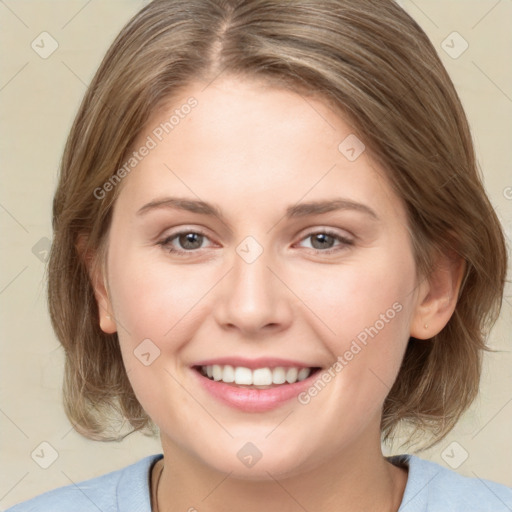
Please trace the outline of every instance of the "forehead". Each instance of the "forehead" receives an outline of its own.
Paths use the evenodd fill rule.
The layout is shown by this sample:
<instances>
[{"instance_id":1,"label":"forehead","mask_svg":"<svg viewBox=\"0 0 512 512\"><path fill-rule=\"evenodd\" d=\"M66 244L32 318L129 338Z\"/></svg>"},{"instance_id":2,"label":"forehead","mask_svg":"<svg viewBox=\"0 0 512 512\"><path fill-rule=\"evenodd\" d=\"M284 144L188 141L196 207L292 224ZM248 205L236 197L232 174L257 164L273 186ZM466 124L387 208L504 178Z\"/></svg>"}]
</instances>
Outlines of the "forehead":
<instances>
[{"instance_id":1,"label":"forehead","mask_svg":"<svg viewBox=\"0 0 512 512\"><path fill-rule=\"evenodd\" d=\"M245 209L289 205L305 199L312 200L339 197L380 204L381 209L398 207L398 200L393 194L383 171L377 167L364 149L364 142L354 134L351 125L323 101L260 83L225 77L210 84L194 83L153 113L134 145L135 150L147 146L152 146L124 181L120 200L138 206L167 194L198 199L213 199L222 208Z\"/></svg>"}]
</instances>

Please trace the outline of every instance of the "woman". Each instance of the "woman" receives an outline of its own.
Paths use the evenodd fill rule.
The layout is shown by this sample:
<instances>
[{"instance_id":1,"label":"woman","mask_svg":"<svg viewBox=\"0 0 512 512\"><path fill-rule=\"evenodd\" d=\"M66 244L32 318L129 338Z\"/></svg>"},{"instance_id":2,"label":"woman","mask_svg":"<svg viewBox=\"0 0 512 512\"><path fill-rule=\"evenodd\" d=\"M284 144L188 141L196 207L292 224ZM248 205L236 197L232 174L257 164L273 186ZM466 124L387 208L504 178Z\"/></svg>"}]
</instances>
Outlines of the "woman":
<instances>
[{"instance_id":1,"label":"woman","mask_svg":"<svg viewBox=\"0 0 512 512\"><path fill-rule=\"evenodd\" d=\"M90 439L109 440L112 412L126 418L135 430L159 429L163 452L117 472L41 495L10 510L156 510L307 510L328 511L511 510L512 490L496 483L466 478L411 455L384 458L380 445L404 423L428 445L442 440L476 396L486 332L499 313L506 270L506 251L501 228L479 178L468 125L457 94L430 41L414 21L392 1L358 0L297 1L155 0L133 18L113 43L87 92L68 139L54 203L54 239L49 265L49 302L53 326L66 351L65 410L77 430Z\"/></svg>"}]
</instances>

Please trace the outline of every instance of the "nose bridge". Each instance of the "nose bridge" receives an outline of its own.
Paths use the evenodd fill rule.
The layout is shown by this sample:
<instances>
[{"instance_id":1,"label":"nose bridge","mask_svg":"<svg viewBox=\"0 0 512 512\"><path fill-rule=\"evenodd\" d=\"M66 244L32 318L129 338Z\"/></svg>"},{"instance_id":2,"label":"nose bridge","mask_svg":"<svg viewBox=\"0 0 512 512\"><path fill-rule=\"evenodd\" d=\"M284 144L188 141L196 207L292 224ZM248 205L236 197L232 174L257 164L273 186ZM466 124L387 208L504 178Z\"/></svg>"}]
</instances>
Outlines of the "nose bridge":
<instances>
[{"instance_id":1,"label":"nose bridge","mask_svg":"<svg viewBox=\"0 0 512 512\"><path fill-rule=\"evenodd\" d=\"M217 306L217 317L219 322L225 325L235 326L244 331L256 331L270 325L276 327L285 325L291 317L285 288L269 268L273 268L272 251L266 250L250 236L237 247L234 257L232 269L224 283L225 288L220 302Z\"/></svg>"}]
</instances>

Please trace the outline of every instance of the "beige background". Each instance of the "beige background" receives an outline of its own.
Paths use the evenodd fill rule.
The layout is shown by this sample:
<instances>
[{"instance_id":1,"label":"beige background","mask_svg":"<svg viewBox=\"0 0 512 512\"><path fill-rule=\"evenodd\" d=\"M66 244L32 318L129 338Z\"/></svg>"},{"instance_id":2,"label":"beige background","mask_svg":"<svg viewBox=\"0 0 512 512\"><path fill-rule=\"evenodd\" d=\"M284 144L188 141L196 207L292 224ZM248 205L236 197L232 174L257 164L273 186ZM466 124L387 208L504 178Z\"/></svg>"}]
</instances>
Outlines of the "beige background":
<instances>
[{"instance_id":1,"label":"beige background","mask_svg":"<svg viewBox=\"0 0 512 512\"><path fill-rule=\"evenodd\" d=\"M63 366L63 353L51 329L45 301L44 250L51 236L51 202L63 145L80 100L107 47L124 24L145 2L134 0L48 0L42 1L0 0L0 38L2 46L0 85L0 134L2 186L0 190L1 255L0 292L1 330L1 375L0 418L2 459L0 479L0 509L48 490L112 471L160 450L159 440L136 435L120 443L99 443L86 440L73 431L61 407L61 385ZM488 192L510 240L512 236L512 126L512 71L510 63L512 4L509 0L402 0L401 4L428 33L454 81L468 114ZM499 352L487 355L480 397L449 437L422 456L449 467L459 465L457 469L462 474L490 479L512 486L512 314L512 289L509 285L502 315L491 336L490 345ZM456 30L470 46L456 59L444 52L441 42ZM58 49L44 60L30 45L45 30L58 42ZM38 463L51 463L52 449L43 444L44 457L31 457L32 452L41 454L41 442L50 443L58 458L45 470ZM457 51L463 43L460 39L447 40Z\"/></svg>"}]
</instances>

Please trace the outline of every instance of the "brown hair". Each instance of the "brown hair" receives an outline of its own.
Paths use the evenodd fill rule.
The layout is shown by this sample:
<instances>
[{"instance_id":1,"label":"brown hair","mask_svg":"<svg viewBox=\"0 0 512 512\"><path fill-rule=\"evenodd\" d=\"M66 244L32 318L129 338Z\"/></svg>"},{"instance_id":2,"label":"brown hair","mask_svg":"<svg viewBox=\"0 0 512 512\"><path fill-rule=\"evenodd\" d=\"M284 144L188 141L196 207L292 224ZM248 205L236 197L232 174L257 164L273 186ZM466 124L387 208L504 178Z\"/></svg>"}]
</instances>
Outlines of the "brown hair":
<instances>
[{"instance_id":1,"label":"brown hair","mask_svg":"<svg viewBox=\"0 0 512 512\"><path fill-rule=\"evenodd\" d=\"M106 54L80 106L63 154L60 178L53 205L54 238L49 263L49 305L53 327L66 352L64 391L66 413L78 431L89 438L106 440L120 437L111 432L111 415L127 419L135 431L154 427L135 397L124 368L116 334L104 334L99 327L97 307L85 261L77 247L79 237L85 237L96 265L102 265L112 208L121 187L116 187L100 201L93 193L118 171L136 138L158 106L195 80L211 81L222 73L263 81L301 93L318 96L342 113L378 164L387 172L390 182L406 206L412 242L419 273L427 277L437 253L455 252L467 263L455 311L445 328L430 340L410 339L399 375L384 404L381 429L387 439L402 421L413 426L416 432L430 432L438 442L448 432L477 395L485 338L500 310L506 271L506 248L500 224L485 193L478 170L467 120L453 84L425 33L408 14L390 0L155 0L141 10L123 29Z\"/></svg>"}]
</instances>

